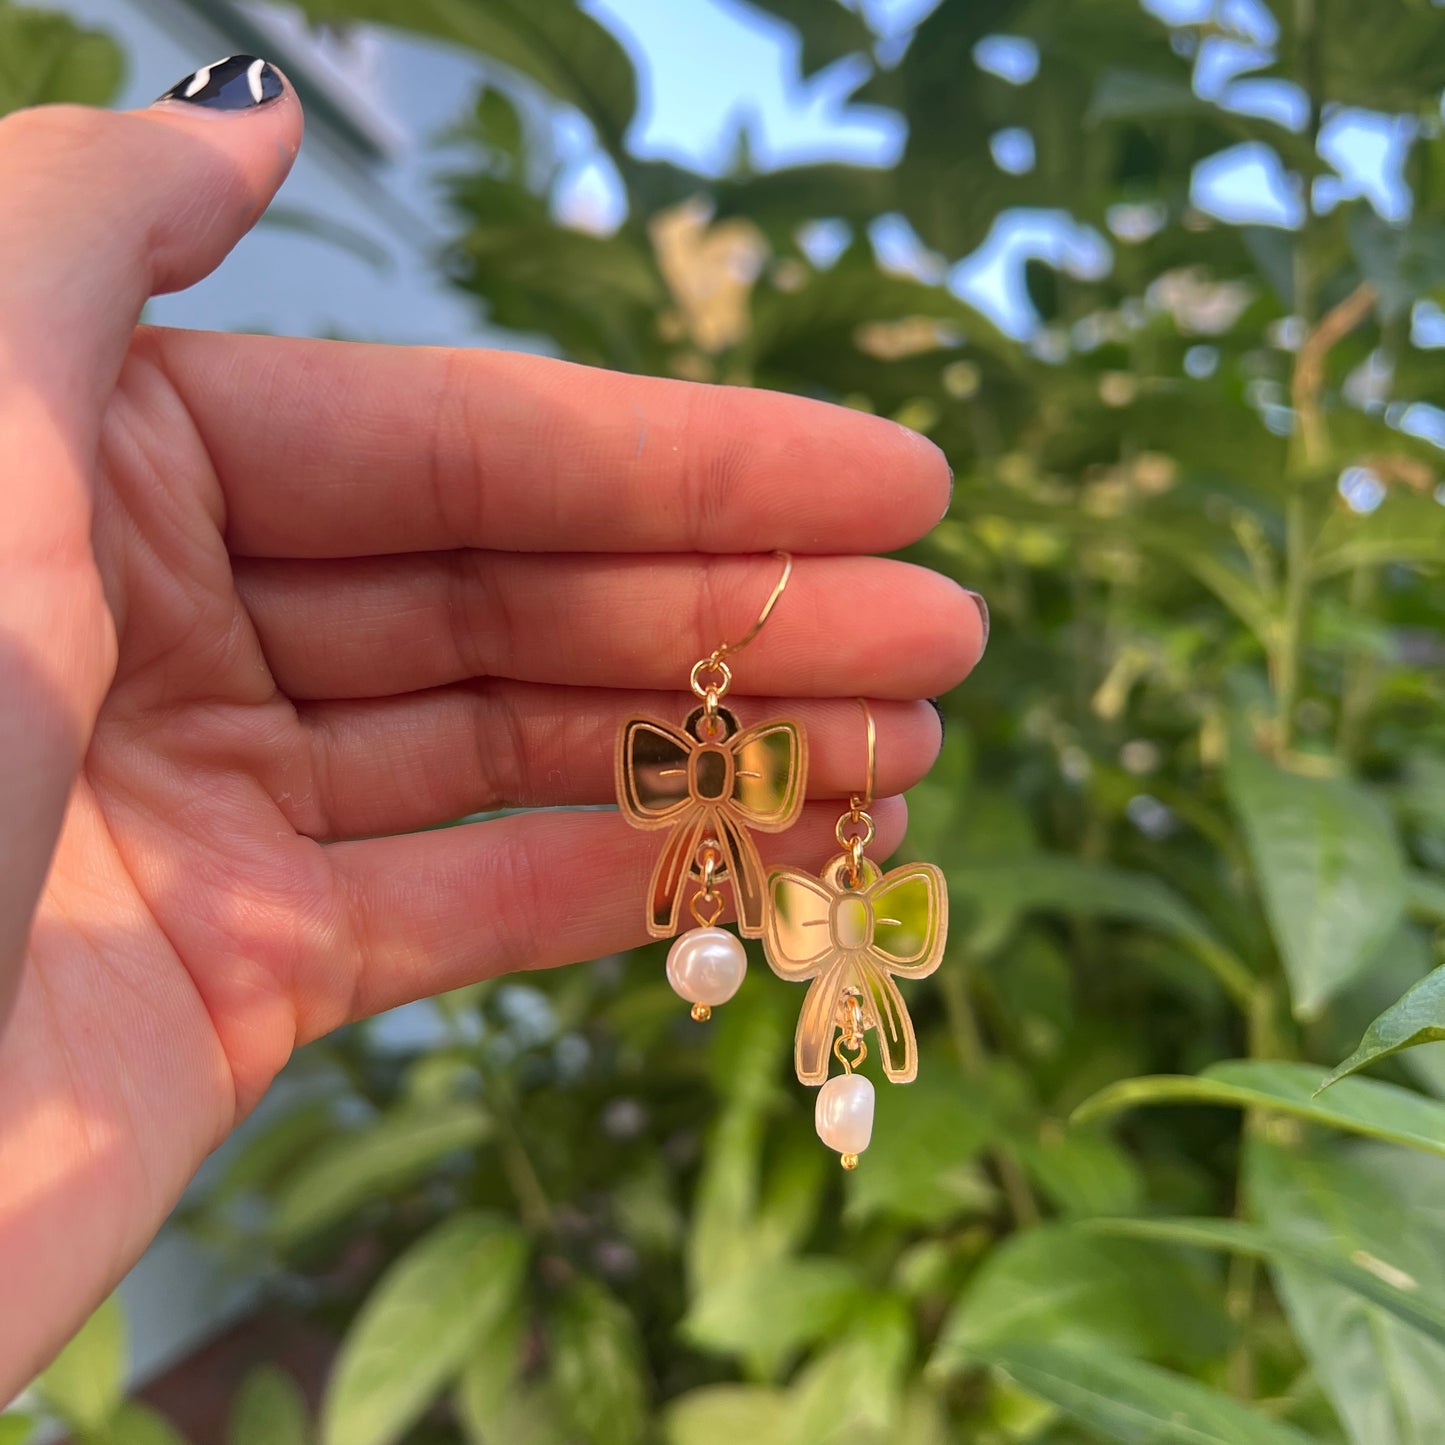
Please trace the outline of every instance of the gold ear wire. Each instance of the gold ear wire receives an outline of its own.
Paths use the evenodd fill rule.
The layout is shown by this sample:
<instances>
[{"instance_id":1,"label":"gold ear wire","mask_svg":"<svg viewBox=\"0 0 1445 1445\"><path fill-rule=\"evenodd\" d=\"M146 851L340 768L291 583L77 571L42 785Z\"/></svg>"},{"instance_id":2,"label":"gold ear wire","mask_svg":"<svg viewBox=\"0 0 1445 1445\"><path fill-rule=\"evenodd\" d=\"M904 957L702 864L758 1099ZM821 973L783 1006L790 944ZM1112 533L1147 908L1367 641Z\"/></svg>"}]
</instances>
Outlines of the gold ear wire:
<instances>
[{"instance_id":1,"label":"gold ear wire","mask_svg":"<svg viewBox=\"0 0 1445 1445\"><path fill-rule=\"evenodd\" d=\"M767 622L788 584L793 570L793 558L787 551L778 551L773 554L784 562L783 572L774 586L756 620L738 642L719 644L708 657L699 660L692 669L689 680L692 692L707 703L709 724L714 718L718 700L727 694L732 681L732 672L724 659L741 651L755 639Z\"/></svg>"},{"instance_id":2,"label":"gold ear wire","mask_svg":"<svg viewBox=\"0 0 1445 1445\"><path fill-rule=\"evenodd\" d=\"M876 835L874 822L867 810L873 802L876 783L876 724L867 699L858 698L866 723L866 758L864 791L851 793L849 809L841 815L835 828L835 837L848 854L847 875L848 887L856 888L861 880L864 851Z\"/></svg>"},{"instance_id":3,"label":"gold ear wire","mask_svg":"<svg viewBox=\"0 0 1445 1445\"><path fill-rule=\"evenodd\" d=\"M866 726L866 755L865 788L861 796L856 792L851 795L850 802L851 809L861 812L869 808L874 800L876 784L876 761L877 739L875 721L868 701L863 698L858 698L864 714Z\"/></svg>"},{"instance_id":4,"label":"gold ear wire","mask_svg":"<svg viewBox=\"0 0 1445 1445\"><path fill-rule=\"evenodd\" d=\"M755 639L768 620L789 582L793 568L792 554L778 549L772 554L784 562L783 571L768 597L757 619L745 635L737 643L723 643L714 651L713 658L720 661L727 656L741 651Z\"/></svg>"}]
</instances>

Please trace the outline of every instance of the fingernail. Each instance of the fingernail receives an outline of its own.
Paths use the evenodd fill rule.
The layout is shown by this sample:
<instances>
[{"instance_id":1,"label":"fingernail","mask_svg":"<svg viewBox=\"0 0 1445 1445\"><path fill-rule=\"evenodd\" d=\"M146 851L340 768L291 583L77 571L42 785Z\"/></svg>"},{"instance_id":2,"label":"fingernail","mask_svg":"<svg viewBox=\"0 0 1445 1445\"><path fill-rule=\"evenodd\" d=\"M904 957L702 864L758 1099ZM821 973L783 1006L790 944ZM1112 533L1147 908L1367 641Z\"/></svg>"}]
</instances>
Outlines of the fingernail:
<instances>
[{"instance_id":1,"label":"fingernail","mask_svg":"<svg viewBox=\"0 0 1445 1445\"><path fill-rule=\"evenodd\" d=\"M239 111L253 108L279 98L286 89L278 71L265 60L249 55L233 55L197 70L159 97L156 101L180 101L217 111Z\"/></svg>"},{"instance_id":2,"label":"fingernail","mask_svg":"<svg viewBox=\"0 0 1445 1445\"><path fill-rule=\"evenodd\" d=\"M946 736L947 722L946 715L938 698L931 698L927 700L938 715L940 730L940 751Z\"/></svg>"},{"instance_id":3,"label":"fingernail","mask_svg":"<svg viewBox=\"0 0 1445 1445\"><path fill-rule=\"evenodd\" d=\"M990 627L990 616L987 602L982 595L969 589L968 594L974 602L979 612L982 624L982 640L979 655L980 661L987 649Z\"/></svg>"}]
</instances>

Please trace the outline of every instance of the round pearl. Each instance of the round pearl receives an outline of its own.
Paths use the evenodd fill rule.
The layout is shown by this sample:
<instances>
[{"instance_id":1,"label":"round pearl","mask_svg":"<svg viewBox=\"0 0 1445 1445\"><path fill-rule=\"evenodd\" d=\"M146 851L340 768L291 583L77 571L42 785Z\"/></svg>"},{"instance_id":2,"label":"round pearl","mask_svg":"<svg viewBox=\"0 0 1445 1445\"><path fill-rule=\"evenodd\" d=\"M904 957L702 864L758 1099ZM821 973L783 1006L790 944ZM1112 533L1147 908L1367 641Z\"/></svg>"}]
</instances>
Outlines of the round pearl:
<instances>
[{"instance_id":1,"label":"round pearl","mask_svg":"<svg viewBox=\"0 0 1445 1445\"><path fill-rule=\"evenodd\" d=\"M825 1145L841 1154L856 1155L866 1150L870 1141L874 1118L875 1098L874 1086L869 1079L858 1073L831 1076L823 1085L816 1100L815 1119L817 1133Z\"/></svg>"},{"instance_id":2,"label":"round pearl","mask_svg":"<svg viewBox=\"0 0 1445 1445\"><path fill-rule=\"evenodd\" d=\"M746 953L739 939L724 929L713 927L703 927L690 930L679 936L669 950L666 967L669 983L682 998L692 1003L711 1007L725 1003L735 995L743 980L746 969Z\"/></svg>"}]
</instances>

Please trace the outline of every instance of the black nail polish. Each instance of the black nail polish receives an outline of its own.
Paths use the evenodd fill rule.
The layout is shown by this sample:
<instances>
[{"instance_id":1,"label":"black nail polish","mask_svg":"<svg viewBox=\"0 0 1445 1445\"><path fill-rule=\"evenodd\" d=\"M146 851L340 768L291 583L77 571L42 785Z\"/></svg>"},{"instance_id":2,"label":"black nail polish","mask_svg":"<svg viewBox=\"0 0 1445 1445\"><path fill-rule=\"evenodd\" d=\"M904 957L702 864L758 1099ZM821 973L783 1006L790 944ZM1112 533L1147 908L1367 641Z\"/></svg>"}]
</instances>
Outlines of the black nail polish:
<instances>
[{"instance_id":1,"label":"black nail polish","mask_svg":"<svg viewBox=\"0 0 1445 1445\"><path fill-rule=\"evenodd\" d=\"M940 727L940 751L946 738L947 728L947 718L939 698L931 698L927 700L938 716Z\"/></svg>"},{"instance_id":2,"label":"black nail polish","mask_svg":"<svg viewBox=\"0 0 1445 1445\"><path fill-rule=\"evenodd\" d=\"M977 606L982 621L982 639L979 656L981 658L986 650L989 638L990 624L990 617L988 604L981 594L969 590L969 595Z\"/></svg>"},{"instance_id":3,"label":"black nail polish","mask_svg":"<svg viewBox=\"0 0 1445 1445\"><path fill-rule=\"evenodd\" d=\"M161 101L176 100L220 111L238 111L253 108L281 97L285 88L279 73L266 61L250 55L234 55L199 69L159 97Z\"/></svg>"}]
</instances>

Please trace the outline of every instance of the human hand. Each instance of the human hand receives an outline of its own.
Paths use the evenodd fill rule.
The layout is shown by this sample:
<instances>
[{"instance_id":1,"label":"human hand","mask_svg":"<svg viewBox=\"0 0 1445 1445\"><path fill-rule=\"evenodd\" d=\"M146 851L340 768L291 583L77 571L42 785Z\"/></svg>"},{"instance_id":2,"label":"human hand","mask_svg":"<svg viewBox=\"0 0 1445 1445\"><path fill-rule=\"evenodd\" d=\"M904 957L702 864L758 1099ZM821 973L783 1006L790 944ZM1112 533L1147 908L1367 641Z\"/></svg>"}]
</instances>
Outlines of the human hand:
<instances>
[{"instance_id":1,"label":"human hand","mask_svg":"<svg viewBox=\"0 0 1445 1445\"><path fill-rule=\"evenodd\" d=\"M142 302L205 276L257 219L300 145L301 109L273 71L217 69L207 90L276 95L227 114L177 99L128 115L53 106L0 121L0 457L0 1281L0 1403L33 1374L138 1257L202 1159L255 1103L297 1045L360 1016L486 976L590 958L639 943L656 838L632 833L614 811L541 811L446 831L407 833L475 810L610 802L616 725L633 712L681 718L691 662L747 627L776 577L775 547L798 556L777 614L737 667L743 720L792 714L810 730L810 804L792 833L762 842L769 858L817 865L829 852L836 799L859 785L863 752L855 694L876 698L880 795L915 783L937 754L939 722L925 700L959 683L981 652L986 628L974 596L926 570L858 555L902 546L930 529L947 506L948 468L935 447L895 424L801 399L602 373L528 355L361 345L137 329ZM891 798L876 806L880 857L900 841L904 807Z\"/></svg>"}]
</instances>

